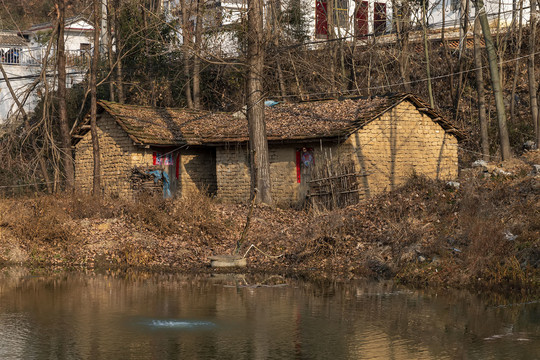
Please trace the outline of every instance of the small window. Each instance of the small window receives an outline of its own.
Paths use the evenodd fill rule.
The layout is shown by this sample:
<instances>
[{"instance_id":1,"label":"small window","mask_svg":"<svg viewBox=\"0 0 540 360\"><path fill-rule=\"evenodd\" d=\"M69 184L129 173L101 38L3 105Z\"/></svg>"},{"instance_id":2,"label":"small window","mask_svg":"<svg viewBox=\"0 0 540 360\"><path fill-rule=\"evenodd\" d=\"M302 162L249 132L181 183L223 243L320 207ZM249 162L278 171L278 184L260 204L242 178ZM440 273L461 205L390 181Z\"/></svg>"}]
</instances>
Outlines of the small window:
<instances>
[{"instance_id":1,"label":"small window","mask_svg":"<svg viewBox=\"0 0 540 360\"><path fill-rule=\"evenodd\" d=\"M355 33L357 37L360 37L368 35L368 14L369 8L368 1L362 1L357 3L357 7L355 17Z\"/></svg>"},{"instance_id":2,"label":"small window","mask_svg":"<svg viewBox=\"0 0 540 360\"><path fill-rule=\"evenodd\" d=\"M384 33L386 30L386 4L384 3L375 3L374 6L374 32L377 34Z\"/></svg>"},{"instance_id":3,"label":"small window","mask_svg":"<svg viewBox=\"0 0 540 360\"><path fill-rule=\"evenodd\" d=\"M335 5L334 9L333 14L334 25L343 28L348 28L348 0L335 0Z\"/></svg>"},{"instance_id":4,"label":"small window","mask_svg":"<svg viewBox=\"0 0 540 360\"><path fill-rule=\"evenodd\" d=\"M327 13L328 5L326 0L316 0L316 16L315 33L317 37L322 37L326 38L328 34L328 22Z\"/></svg>"},{"instance_id":5,"label":"small window","mask_svg":"<svg viewBox=\"0 0 540 360\"><path fill-rule=\"evenodd\" d=\"M80 50L84 51L88 51L91 50L91 44L87 43L80 43Z\"/></svg>"}]
</instances>

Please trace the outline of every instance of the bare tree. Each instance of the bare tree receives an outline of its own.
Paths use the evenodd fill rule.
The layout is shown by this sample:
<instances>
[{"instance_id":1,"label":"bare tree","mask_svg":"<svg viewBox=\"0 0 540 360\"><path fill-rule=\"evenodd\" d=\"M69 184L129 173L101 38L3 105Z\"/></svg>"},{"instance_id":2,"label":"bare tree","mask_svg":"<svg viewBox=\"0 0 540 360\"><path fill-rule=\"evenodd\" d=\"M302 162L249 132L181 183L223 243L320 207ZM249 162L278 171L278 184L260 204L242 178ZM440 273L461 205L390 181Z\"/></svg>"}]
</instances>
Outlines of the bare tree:
<instances>
[{"instance_id":1,"label":"bare tree","mask_svg":"<svg viewBox=\"0 0 540 360\"><path fill-rule=\"evenodd\" d=\"M270 170L264 113L264 100L262 79L264 67L263 20L263 0L248 0L248 50L247 59L248 69L246 103L247 107L247 119L248 123L251 166L251 179L252 181L253 197L257 191L258 195L256 198L258 203L273 204L271 192Z\"/></svg>"},{"instance_id":2,"label":"bare tree","mask_svg":"<svg viewBox=\"0 0 540 360\"><path fill-rule=\"evenodd\" d=\"M100 154L99 141L97 129L97 75L99 58L100 42L100 27L98 26L100 18L100 0L93 0L94 35L94 39L92 59L90 73L91 112L91 117L90 119L93 154L93 187L92 194L99 197L101 185Z\"/></svg>"},{"instance_id":3,"label":"bare tree","mask_svg":"<svg viewBox=\"0 0 540 360\"><path fill-rule=\"evenodd\" d=\"M115 40L116 50L116 84L118 99L118 103L125 103L125 95L123 83L123 56L124 46L122 37L120 29L120 25L119 12L122 6L122 0L114 0L113 5L114 9L113 14L113 21L115 28L114 36Z\"/></svg>"},{"instance_id":4,"label":"bare tree","mask_svg":"<svg viewBox=\"0 0 540 360\"><path fill-rule=\"evenodd\" d=\"M529 49L530 53L528 61L529 92L531 112L537 146L540 145L540 119L538 105L535 66L536 33L537 21L537 0L531 0L530 5L531 28L529 38Z\"/></svg>"},{"instance_id":5,"label":"bare tree","mask_svg":"<svg viewBox=\"0 0 540 360\"><path fill-rule=\"evenodd\" d=\"M515 110L516 100L515 102L517 86L519 76L520 60L519 58L521 54L522 40L523 36L523 28L522 24L523 20L523 0L519 0L519 22L518 27L517 50L516 54L518 58L515 60L512 87L511 93L510 112L512 122L515 118ZM515 6L515 3L512 4Z\"/></svg>"},{"instance_id":6,"label":"bare tree","mask_svg":"<svg viewBox=\"0 0 540 360\"><path fill-rule=\"evenodd\" d=\"M57 0L56 8L57 12L58 22L57 55L58 83L59 120L60 124L60 128L62 155L65 179L66 180L65 189L69 192L73 191L74 185L74 166L71 145L71 140L69 122L67 115L66 96L66 67L65 44L64 38L65 20L65 0Z\"/></svg>"},{"instance_id":7,"label":"bare tree","mask_svg":"<svg viewBox=\"0 0 540 360\"><path fill-rule=\"evenodd\" d=\"M104 4L104 11L106 11L106 15L102 13L102 17L106 17L107 34L106 39L107 37L107 44L106 42L107 47L108 63L111 73L115 65L114 64L114 54L113 50L112 29L113 22L112 19L112 11L110 1L106 0L106 4ZM109 83L109 97L110 101L115 102L115 95L114 80L110 76Z\"/></svg>"},{"instance_id":8,"label":"bare tree","mask_svg":"<svg viewBox=\"0 0 540 360\"><path fill-rule=\"evenodd\" d=\"M503 101L503 97L498 65L498 58L489 25L484 5L483 0L475 0L475 5L478 12L477 16L481 25L487 52L492 85L494 94L497 113L497 117L499 130L500 144L502 159L506 160L510 158L511 154L508 131L507 128L506 115Z\"/></svg>"},{"instance_id":9,"label":"bare tree","mask_svg":"<svg viewBox=\"0 0 540 360\"><path fill-rule=\"evenodd\" d=\"M411 12L410 3L407 1L400 2L393 0L392 5L397 15L394 19L396 29L397 43L399 53L398 58L399 68L405 92L411 92L409 65L410 56L409 49L409 37L411 26L410 27Z\"/></svg>"},{"instance_id":10,"label":"bare tree","mask_svg":"<svg viewBox=\"0 0 540 360\"><path fill-rule=\"evenodd\" d=\"M186 78L186 83L184 86L186 100L188 108L192 109L194 107L191 89L192 80L191 79L191 69L190 65L191 53L192 45L191 45L193 36L192 31L191 24L189 19L191 14L191 8L188 4L188 0L181 0L182 28L183 46L184 70L184 74Z\"/></svg>"},{"instance_id":11,"label":"bare tree","mask_svg":"<svg viewBox=\"0 0 540 360\"><path fill-rule=\"evenodd\" d=\"M430 105L433 109L434 105L434 101L432 87L430 68L429 50L428 46L427 29L427 17L426 0L422 1L422 22L423 28L424 48L426 63L426 70L428 89L429 98L430 102Z\"/></svg>"},{"instance_id":12,"label":"bare tree","mask_svg":"<svg viewBox=\"0 0 540 360\"><path fill-rule=\"evenodd\" d=\"M18 111L22 114L24 126L26 131L30 133L30 126L28 116L24 108L24 103L20 102L14 90L2 64L0 62L0 72L1 72L7 87L18 108ZM42 175L49 193L52 193L52 189L47 167L45 159L43 155L38 148L36 142L35 137L32 140L32 148L37 159L39 164ZM31 89L27 90L31 92Z\"/></svg>"},{"instance_id":13,"label":"bare tree","mask_svg":"<svg viewBox=\"0 0 540 360\"><path fill-rule=\"evenodd\" d=\"M463 88L463 83L464 57L466 46L466 41L468 29L469 21L468 17L469 15L469 0L461 0L460 5L460 42L458 60L458 72L457 76L458 78L457 85L455 89L454 104L455 109L455 113L456 119L458 116L461 97L461 93Z\"/></svg>"},{"instance_id":14,"label":"bare tree","mask_svg":"<svg viewBox=\"0 0 540 360\"><path fill-rule=\"evenodd\" d=\"M203 0L197 0L195 32L195 38L194 49L195 55L193 59L193 105L195 109L199 109L201 104L200 103L201 98L200 87L200 80L201 58L201 51L203 28L203 3L202 5Z\"/></svg>"},{"instance_id":15,"label":"bare tree","mask_svg":"<svg viewBox=\"0 0 540 360\"><path fill-rule=\"evenodd\" d=\"M529 93L530 99L530 104L532 119L534 126L535 134L539 133L538 132L537 125L537 121L539 116L538 111L538 101L537 97L535 69L534 63L535 59L536 30L537 18L536 5L536 1L531 0L530 13L531 22L530 23L529 46L530 54L528 60Z\"/></svg>"},{"instance_id":16,"label":"bare tree","mask_svg":"<svg viewBox=\"0 0 540 360\"><path fill-rule=\"evenodd\" d=\"M477 17L474 24L474 54L476 78L476 82L478 101L478 114L480 125L481 143L483 159L487 161L489 160L489 148L488 127L486 111L485 92L483 74L483 67L480 46L481 26Z\"/></svg>"}]
</instances>

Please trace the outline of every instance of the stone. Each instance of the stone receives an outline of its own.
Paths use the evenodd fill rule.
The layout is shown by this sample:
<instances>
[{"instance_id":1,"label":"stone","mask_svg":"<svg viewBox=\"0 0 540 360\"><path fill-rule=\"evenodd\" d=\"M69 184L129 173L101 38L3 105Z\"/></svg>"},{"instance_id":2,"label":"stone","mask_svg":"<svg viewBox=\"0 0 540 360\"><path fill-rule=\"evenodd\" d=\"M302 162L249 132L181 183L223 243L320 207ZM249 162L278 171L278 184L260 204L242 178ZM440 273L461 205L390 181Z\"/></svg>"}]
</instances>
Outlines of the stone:
<instances>
[{"instance_id":1,"label":"stone","mask_svg":"<svg viewBox=\"0 0 540 360\"><path fill-rule=\"evenodd\" d=\"M458 189L459 189L460 185L460 183L458 182L452 181L450 181L446 183L447 187Z\"/></svg>"},{"instance_id":2,"label":"stone","mask_svg":"<svg viewBox=\"0 0 540 360\"><path fill-rule=\"evenodd\" d=\"M488 164L485 160L477 160L473 162L471 166L474 168L479 167L487 168Z\"/></svg>"},{"instance_id":3,"label":"stone","mask_svg":"<svg viewBox=\"0 0 540 360\"><path fill-rule=\"evenodd\" d=\"M220 268L229 267L246 267L247 263L246 259L239 255L218 255L209 257L211 267L216 267Z\"/></svg>"},{"instance_id":4,"label":"stone","mask_svg":"<svg viewBox=\"0 0 540 360\"><path fill-rule=\"evenodd\" d=\"M509 176L513 175L512 173L504 170L500 168L494 168L492 172L493 174L503 176Z\"/></svg>"},{"instance_id":5,"label":"stone","mask_svg":"<svg viewBox=\"0 0 540 360\"><path fill-rule=\"evenodd\" d=\"M537 146L535 142L531 140L527 141L523 144L523 149L529 151L537 149Z\"/></svg>"}]
</instances>

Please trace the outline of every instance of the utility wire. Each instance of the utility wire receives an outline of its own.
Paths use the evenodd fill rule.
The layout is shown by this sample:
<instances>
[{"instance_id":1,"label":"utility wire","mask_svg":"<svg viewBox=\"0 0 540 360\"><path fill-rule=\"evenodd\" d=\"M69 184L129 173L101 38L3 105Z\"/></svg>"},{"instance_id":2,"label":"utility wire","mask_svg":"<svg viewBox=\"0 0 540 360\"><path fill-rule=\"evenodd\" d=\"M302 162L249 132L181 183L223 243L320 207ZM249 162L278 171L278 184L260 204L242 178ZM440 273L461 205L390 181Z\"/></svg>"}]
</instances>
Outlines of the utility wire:
<instances>
[{"instance_id":1,"label":"utility wire","mask_svg":"<svg viewBox=\"0 0 540 360\"><path fill-rule=\"evenodd\" d=\"M406 82L402 82L384 85L375 86L371 87L366 87L355 89L349 90L345 90L338 92L338 94L357 93L362 90L374 90L399 86L402 86L406 84L415 84L427 81L429 78L425 78ZM438 80L457 75L469 73L481 69L486 69L489 67L486 65L479 68L474 68L470 69L437 76L431 77L432 80ZM540 51L534 53L498 62L499 64L503 64L516 61L527 58L531 56L540 54ZM299 95L273 95L272 98L295 98L299 97ZM328 92L321 92L317 93L303 93L303 95L314 95L312 96L321 95L328 95Z\"/></svg>"}]
</instances>

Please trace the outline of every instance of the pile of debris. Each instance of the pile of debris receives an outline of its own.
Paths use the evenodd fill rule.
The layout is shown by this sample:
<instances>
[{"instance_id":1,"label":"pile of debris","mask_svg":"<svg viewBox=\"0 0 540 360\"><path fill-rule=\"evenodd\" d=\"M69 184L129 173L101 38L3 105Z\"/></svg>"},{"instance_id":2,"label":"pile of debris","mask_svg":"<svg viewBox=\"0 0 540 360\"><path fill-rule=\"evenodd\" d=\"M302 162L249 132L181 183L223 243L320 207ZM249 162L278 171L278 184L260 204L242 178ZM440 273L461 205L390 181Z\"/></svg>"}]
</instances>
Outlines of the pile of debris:
<instances>
[{"instance_id":1,"label":"pile of debris","mask_svg":"<svg viewBox=\"0 0 540 360\"><path fill-rule=\"evenodd\" d=\"M163 190L163 178L156 179L154 175L150 172L157 170L160 170L160 167L152 166L133 167L130 179L135 195L146 194L160 194Z\"/></svg>"}]
</instances>

